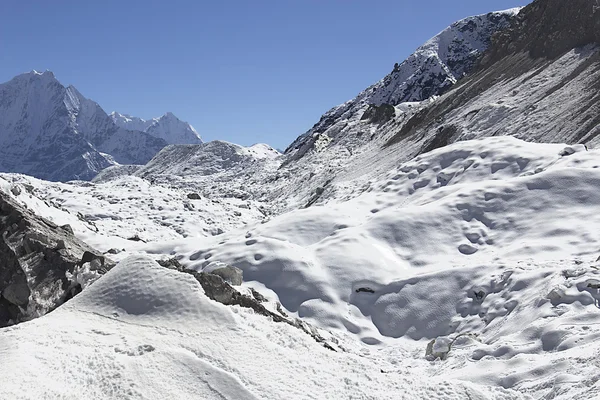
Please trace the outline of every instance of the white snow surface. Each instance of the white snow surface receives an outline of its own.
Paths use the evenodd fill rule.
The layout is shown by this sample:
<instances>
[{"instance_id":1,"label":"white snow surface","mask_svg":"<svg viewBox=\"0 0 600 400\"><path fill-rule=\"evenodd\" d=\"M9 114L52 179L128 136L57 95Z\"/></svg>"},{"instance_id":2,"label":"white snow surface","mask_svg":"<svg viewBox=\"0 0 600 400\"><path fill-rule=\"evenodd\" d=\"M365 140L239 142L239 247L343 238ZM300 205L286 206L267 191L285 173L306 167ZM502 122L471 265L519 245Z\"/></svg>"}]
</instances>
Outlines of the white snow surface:
<instances>
[{"instance_id":1,"label":"white snow surface","mask_svg":"<svg viewBox=\"0 0 600 400\"><path fill-rule=\"evenodd\" d=\"M129 130L140 131L147 133L155 137L163 139L169 144L197 144L202 143L201 137L195 129L188 123L182 121L169 111L160 117L145 120L141 118L115 112L113 112L109 115L116 125Z\"/></svg>"},{"instance_id":2,"label":"white snow surface","mask_svg":"<svg viewBox=\"0 0 600 400\"><path fill-rule=\"evenodd\" d=\"M577 145L527 143L513 137L495 137L455 143L399 165L367 183L357 180L358 190L326 193L325 205L292 211L266 219L249 214L235 215L223 234L209 237L197 218L185 206L188 200L182 188L131 177L100 183L51 184L21 175L2 174L0 188L8 192L16 184L24 189L14 198L57 223L71 223L78 236L104 251L112 247L126 250L113 257L123 262L69 303L45 317L0 331L0 356L10 366L0 389L0 398L78 398L85 392L96 398L246 398L565 399L590 399L598 389L599 286L600 220L600 152ZM338 351L327 350L301 331L235 307L228 307L209 301L191 276L159 267L152 259L175 257L185 266L199 271L211 262L223 262L244 270L244 288L253 287L291 314L313 324ZM171 227L149 222L152 212L186 228L186 239ZM444 360L428 361L424 351L431 340L437 353L452 348ZM148 243L127 241L122 233L128 226ZM234 203L201 210L217 215ZM96 227L76 217L78 211L88 215ZM120 211L106 212L107 196ZM169 198L168 210L155 208Z\"/></svg>"}]
</instances>

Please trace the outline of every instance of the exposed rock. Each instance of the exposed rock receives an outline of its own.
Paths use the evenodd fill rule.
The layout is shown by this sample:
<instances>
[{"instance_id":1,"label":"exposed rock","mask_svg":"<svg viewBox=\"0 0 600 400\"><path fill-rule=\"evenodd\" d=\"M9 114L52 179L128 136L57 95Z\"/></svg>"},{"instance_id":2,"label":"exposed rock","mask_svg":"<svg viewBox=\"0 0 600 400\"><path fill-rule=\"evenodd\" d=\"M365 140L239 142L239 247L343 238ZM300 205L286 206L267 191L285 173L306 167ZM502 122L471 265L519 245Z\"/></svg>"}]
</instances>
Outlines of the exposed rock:
<instances>
[{"instance_id":1,"label":"exposed rock","mask_svg":"<svg viewBox=\"0 0 600 400\"><path fill-rule=\"evenodd\" d=\"M371 104L362 116L360 120L368 120L370 123L383 124L390 121L395 115L395 107L389 104L385 104L377 105Z\"/></svg>"},{"instance_id":2,"label":"exposed rock","mask_svg":"<svg viewBox=\"0 0 600 400\"><path fill-rule=\"evenodd\" d=\"M13 283L3 289L2 293L2 297L12 304L19 306L27 306L29 301L29 297L31 293L27 284L25 283Z\"/></svg>"},{"instance_id":3,"label":"exposed rock","mask_svg":"<svg viewBox=\"0 0 600 400\"><path fill-rule=\"evenodd\" d=\"M253 288L250 288L251 293L254 298L258 301L262 303L267 302L268 300L266 297L259 292Z\"/></svg>"},{"instance_id":4,"label":"exposed rock","mask_svg":"<svg viewBox=\"0 0 600 400\"><path fill-rule=\"evenodd\" d=\"M236 267L217 261L211 263L204 267L202 272L210 274L218 275L224 280L234 286L240 286L243 281L243 271Z\"/></svg>"},{"instance_id":5,"label":"exposed rock","mask_svg":"<svg viewBox=\"0 0 600 400\"><path fill-rule=\"evenodd\" d=\"M358 288L354 291L357 293L361 293L361 292L374 294L375 292L374 290L368 287L360 287L362 288Z\"/></svg>"},{"instance_id":6,"label":"exposed rock","mask_svg":"<svg viewBox=\"0 0 600 400\"><path fill-rule=\"evenodd\" d=\"M246 295L240 293L222 278L219 276L211 273L199 272L187 269L180 264L178 260L173 259L167 260L156 260L161 266L181 272L191 274L201 285L205 293L210 299L229 306L234 305L251 309L258 314L269 317L275 322L282 322L290 325L302 330L309 335L315 340L329 350L336 351L318 332L316 329L305 322L298 319L292 320L272 312L265 307L258 299Z\"/></svg>"},{"instance_id":7,"label":"exposed rock","mask_svg":"<svg viewBox=\"0 0 600 400\"><path fill-rule=\"evenodd\" d=\"M16 202L0 190L0 327L32 319L52 311L81 290L81 285L72 278L83 258L97 260L103 257L69 232L53 223L36 215ZM99 275L114 265L110 260L104 260L103 268L98 269Z\"/></svg>"},{"instance_id":8,"label":"exposed rock","mask_svg":"<svg viewBox=\"0 0 600 400\"><path fill-rule=\"evenodd\" d=\"M283 316L287 318L288 316L288 315L283 309L280 302L277 302L276 305L276 310Z\"/></svg>"},{"instance_id":9,"label":"exposed rock","mask_svg":"<svg viewBox=\"0 0 600 400\"><path fill-rule=\"evenodd\" d=\"M138 234L136 234L133 236L126 239L132 241L141 242L139 241L146 243L146 241L140 238Z\"/></svg>"},{"instance_id":10,"label":"exposed rock","mask_svg":"<svg viewBox=\"0 0 600 400\"><path fill-rule=\"evenodd\" d=\"M71 226L72 225L66 224L60 227L60 228L72 235L74 235L74 232Z\"/></svg>"},{"instance_id":11,"label":"exposed rock","mask_svg":"<svg viewBox=\"0 0 600 400\"><path fill-rule=\"evenodd\" d=\"M200 200L201 198L201 196L197 193L189 193L187 196L188 199L193 200Z\"/></svg>"},{"instance_id":12,"label":"exposed rock","mask_svg":"<svg viewBox=\"0 0 600 400\"><path fill-rule=\"evenodd\" d=\"M452 125L447 126L443 126L439 127L436 134L431 141L425 144L424 145L421 152L426 153L445 146L449 144L453 135L457 132L457 128Z\"/></svg>"},{"instance_id":13,"label":"exposed rock","mask_svg":"<svg viewBox=\"0 0 600 400\"><path fill-rule=\"evenodd\" d=\"M526 51L534 58L555 58L574 48L579 48L591 43L600 43L600 3L596 0L536 0L524 8L519 14L510 29L503 31L492 38L493 45L482 60L482 65L491 65L508 54Z\"/></svg>"},{"instance_id":14,"label":"exposed rock","mask_svg":"<svg viewBox=\"0 0 600 400\"><path fill-rule=\"evenodd\" d=\"M13 185L10 189L12 194L16 196L20 195L21 193L21 187L17 185Z\"/></svg>"}]
</instances>

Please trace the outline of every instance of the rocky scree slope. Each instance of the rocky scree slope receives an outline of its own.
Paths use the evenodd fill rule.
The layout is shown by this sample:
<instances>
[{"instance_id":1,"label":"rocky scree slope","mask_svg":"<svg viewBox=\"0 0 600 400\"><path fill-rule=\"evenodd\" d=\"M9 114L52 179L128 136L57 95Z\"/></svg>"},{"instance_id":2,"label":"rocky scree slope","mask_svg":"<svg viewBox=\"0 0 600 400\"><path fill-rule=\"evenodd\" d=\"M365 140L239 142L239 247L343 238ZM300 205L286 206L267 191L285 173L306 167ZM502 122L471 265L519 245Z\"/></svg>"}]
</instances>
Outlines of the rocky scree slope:
<instances>
[{"instance_id":1,"label":"rocky scree slope","mask_svg":"<svg viewBox=\"0 0 600 400\"><path fill-rule=\"evenodd\" d=\"M435 103L421 111L397 130L388 144L419 140L429 142L421 150L425 151L459 140L483 136L510 135L531 141L581 143L593 146L598 143L600 74L600 7L596 0L578 0L567 2L555 0L536 0L521 11L510 28L495 36L490 47L483 57L477 70Z\"/></svg>"}]
</instances>

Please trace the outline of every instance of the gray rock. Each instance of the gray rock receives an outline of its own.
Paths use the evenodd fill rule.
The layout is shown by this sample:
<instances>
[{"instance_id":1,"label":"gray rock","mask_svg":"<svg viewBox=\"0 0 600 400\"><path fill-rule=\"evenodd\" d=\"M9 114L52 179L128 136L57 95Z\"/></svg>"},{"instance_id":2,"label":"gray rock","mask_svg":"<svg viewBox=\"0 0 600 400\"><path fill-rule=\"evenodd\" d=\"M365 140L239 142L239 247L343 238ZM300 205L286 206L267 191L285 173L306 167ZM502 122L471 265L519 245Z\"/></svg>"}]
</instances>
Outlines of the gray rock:
<instances>
[{"instance_id":1,"label":"gray rock","mask_svg":"<svg viewBox=\"0 0 600 400\"><path fill-rule=\"evenodd\" d=\"M86 256L96 261L102 256L67 230L36 215L16 202L7 194L0 191L0 327L29 320L48 313L82 290L80 286L69 278L82 259L83 254L89 254L95 257ZM99 269L100 274L115 264L109 260L104 260L104 268Z\"/></svg>"},{"instance_id":2,"label":"gray rock","mask_svg":"<svg viewBox=\"0 0 600 400\"><path fill-rule=\"evenodd\" d=\"M17 185L13 185L10 189L12 194L16 196L19 196L21 193L21 187Z\"/></svg>"},{"instance_id":3,"label":"gray rock","mask_svg":"<svg viewBox=\"0 0 600 400\"><path fill-rule=\"evenodd\" d=\"M19 306L26 306L29 301L30 291L28 285L25 283L13 283L3 289L2 293L2 297L12 304Z\"/></svg>"},{"instance_id":4,"label":"gray rock","mask_svg":"<svg viewBox=\"0 0 600 400\"><path fill-rule=\"evenodd\" d=\"M71 226L72 225L66 224L60 227L60 228L64 230L72 235L74 235L74 232Z\"/></svg>"},{"instance_id":5,"label":"gray rock","mask_svg":"<svg viewBox=\"0 0 600 400\"><path fill-rule=\"evenodd\" d=\"M256 299L258 302L263 303L268 301L268 299L266 297L259 292L253 288L250 288L251 293L255 300Z\"/></svg>"},{"instance_id":6,"label":"gray rock","mask_svg":"<svg viewBox=\"0 0 600 400\"><path fill-rule=\"evenodd\" d=\"M214 261L216 262L212 262L203 268L202 272L219 276L229 283L234 286L240 286L243 281L243 271L236 267L228 265L218 261Z\"/></svg>"},{"instance_id":7,"label":"gray rock","mask_svg":"<svg viewBox=\"0 0 600 400\"><path fill-rule=\"evenodd\" d=\"M192 275L201 285L207 297L213 300L228 306L237 305L244 308L251 308L255 313L271 318L274 322L285 323L301 330L312 337L316 342L320 343L329 350L336 351L318 332L315 328L311 326L307 323L298 319L290 319L281 315L274 313L269 310L256 298L256 293L252 297L242 294L234 288L221 277L212 273L198 272L187 269L180 264L178 260L174 259L168 260L156 260L163 267Z\"/></svg>"}]
</instances>

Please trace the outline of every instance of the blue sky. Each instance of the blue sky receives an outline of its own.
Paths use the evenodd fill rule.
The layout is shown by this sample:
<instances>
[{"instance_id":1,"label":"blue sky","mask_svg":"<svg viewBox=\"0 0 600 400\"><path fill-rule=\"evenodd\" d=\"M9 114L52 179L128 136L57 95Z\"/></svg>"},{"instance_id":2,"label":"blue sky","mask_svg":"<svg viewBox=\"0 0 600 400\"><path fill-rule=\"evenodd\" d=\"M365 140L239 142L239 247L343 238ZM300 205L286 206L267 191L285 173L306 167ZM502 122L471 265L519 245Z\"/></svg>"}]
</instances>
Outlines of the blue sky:
<instances>
[{"instance_id":1,"label":"blue sky","mask_svg":"<svg viewBox=\"0 0 600 400\"><path fill-rule=\"evenodd\" d=\"M308 129L330 108L349 99L391 71L395 62L400 62L418 46L456 20L467 16L528 4L527 0L423 0L419 1L363 0L177 0L164 1L144 0L99 1L62 0L2 0L0 32L0 83L20 73L32 70L52 70L63 84L73 84L87 97L96 101L108 112L115 110L144 118L158 116L168 111L191 123L206 140L221 139L247 145L263 141L281 149Z\"/></svg>"}]
</instances>

